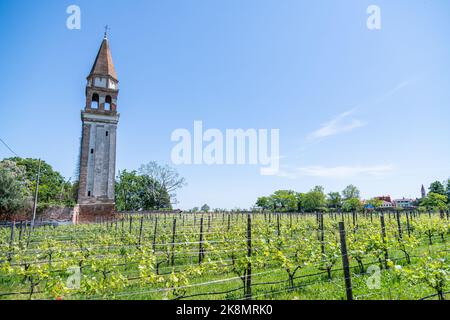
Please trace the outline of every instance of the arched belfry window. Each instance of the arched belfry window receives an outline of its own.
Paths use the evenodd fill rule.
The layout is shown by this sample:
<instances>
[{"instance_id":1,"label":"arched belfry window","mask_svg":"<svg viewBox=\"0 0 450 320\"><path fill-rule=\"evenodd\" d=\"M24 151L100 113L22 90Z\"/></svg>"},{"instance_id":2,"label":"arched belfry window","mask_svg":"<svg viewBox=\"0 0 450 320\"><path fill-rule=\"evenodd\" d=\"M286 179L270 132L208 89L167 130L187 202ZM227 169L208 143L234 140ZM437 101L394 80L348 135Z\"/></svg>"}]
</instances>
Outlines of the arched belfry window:
<instances>
[{"instance_id":1,"label":"arched belfry window","mask_svg":"<svg viewBox=\"0 0 450 320\"><path fill-rule=\"evenodd\" d=\"M109 111L111 110L111 106L112 100L111 96L107 95L105 98L105 102L104 107L105 110Z\"/></svg>"},{"instance_id":2,"label":"arched belfry window","mask_svg":"<svg viewBox=\"0 0 450 320\"><path fill-rule=\"evenodd\" d=\"M94 109L98 109L99 107L99 95L96 93L94 93L92 97L91 104L91 108Z\"/></svg>"}]
</instances>

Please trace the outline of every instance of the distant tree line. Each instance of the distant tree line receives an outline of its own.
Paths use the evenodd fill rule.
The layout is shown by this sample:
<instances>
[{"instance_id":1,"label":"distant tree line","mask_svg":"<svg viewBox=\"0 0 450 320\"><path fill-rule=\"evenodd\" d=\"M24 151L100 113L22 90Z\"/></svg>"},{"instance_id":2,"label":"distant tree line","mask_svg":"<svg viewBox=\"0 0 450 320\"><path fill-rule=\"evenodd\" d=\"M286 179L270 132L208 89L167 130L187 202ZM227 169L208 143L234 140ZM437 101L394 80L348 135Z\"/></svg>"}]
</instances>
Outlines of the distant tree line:
<instances>
[{"instance_id":1,"label":"distant tree line","mask_svg":"<svg viewBox=\"0 0 450 320\"><path fill-rule=\"evenodd\" d=\"M72 207L77 203L78 181L67 180L49 164L39 159L13 157L0 161L0 217L5 217L18 213L30 213L32 208L36 189L36 182L40 166L37 212L41 212L46 208L58 206L63 207ZM185 180L176 170L168 166L160 166L154 161L140 167L138 171L120 171L116 179L115 193L116 209L129 211L171 209L172 203L176 203L176 191L187 184Z\"/></svg>"},{"instance_id":2,"label":"distant tree line","mask_svg":"<svg viewBox=\"0 0 450 320\"><path fill-rule=\"evenodd\" d=\"M115 192L116 209L120 211L170 210L176 202L176 191L186 185L185 179L174 169L169 166L162 166L153 161L133 171L124 170L119 172L116 179ZM350 185L340 192L330 192L326 195L322 186L316 186L308 192L301 193L290 190L278 190L271 195L258 198L256 202L256 207L266 210L290 212L310 212L322 210L339 209L347 212L362 210L363 206L369 204L376 208L381 207L382 201L374 198L362 203L360 196L360 192L356 186ZM19 212L30 212L32 207L36 188L36 182L39 165L38 159L14 157L0 160L0 216L6 216ZM77 198L78 182L67 180L47 163L41 160L38 196L38 213L47 207L60 206L70 207L75 205ZM428 194L423 198L416 200L414 204L424 210L449 210L450 198L450 178L443 182L437 181L431 183ZM206 204L200 208L196 207L190 211L220 211L220 209L212 209Z\"/></svg>"},{"instance_id":3,"label":"distant tree line","mask_svg":"<svg viewBox=\"0 0 450 320\"><path fill-rule=\"evenodd\" d=\"M285 212L304 212L325 211L329 209L341 209L345 211L352 211L362 209L362 203L360 199L360 192L357 187L353 185L349 185L341 192L332 192L325 194L323 186L317 186L305 193L301 193L290 190L280 190L276 191L271 195L258 198L256 202L256 206L264 210L280 211Z\"/></svg>"},{"instance_id":4,"label":"distant tree line","mask_svg":"<svg viewBox=\"0 0 450 320\"><path fill-rule=\"evenodd\" d=\"M199 208L200 207L194 207L191 209L186 211L189 212L193 213L200 212L211 212L209 211L218 212L228 211L225 209L220 209L218 208L211 210L210 206L206 204L203 205L203 206Z\"/></svg>"},{"instance_id":5,"label":"distant tree line","mask_svg":"<svg viewBox=\"0 0 450 320\"><path fill-rule=\"evenodd\" d=\"M260 197L256 201L255 206L263 210L286 212L312 212L317 211L340 210L347 212L363 210L364 206L370 205L373 208L381 208L383 201L377 198L373 198L363 202L361 199L359 189L353 185L349 185L341 192L330 192L326 195L322 186L317 186L305 193L301 193L290 190L281 190L275 191L272 195ZM429 188L429 193L423 198L414 200L414 205L422 210L448 210L450 205L450 178L446 181L442 182L436 181L431 184Z\"/></svg>"}]
</instances>

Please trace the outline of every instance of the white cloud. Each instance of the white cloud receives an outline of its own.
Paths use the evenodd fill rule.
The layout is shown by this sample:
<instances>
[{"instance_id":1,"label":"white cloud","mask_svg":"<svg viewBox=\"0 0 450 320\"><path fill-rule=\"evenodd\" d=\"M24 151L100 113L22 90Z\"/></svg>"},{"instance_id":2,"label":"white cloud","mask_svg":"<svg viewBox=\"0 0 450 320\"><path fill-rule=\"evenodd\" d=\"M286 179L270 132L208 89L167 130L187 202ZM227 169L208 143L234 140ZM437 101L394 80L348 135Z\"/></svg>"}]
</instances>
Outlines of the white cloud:
<instances>
[{"instance_id":1,"label":"white cloud","mask_svg":"<svg viewBox=\"0 0 450 320\"><path fill-rule=\"evenodd\" d=\"M328 122L322 124L321 127L307 136L307 141L313 141L351 131L358 128L366 126L367 122L362 121L358 119L349 117L355 112L356 108L355 108L340 114L333 119ZM372 107L383 102L404 88L410 85L414 81L418 79L412 77L411 79L407 79L400 82L394 87L386 92L378 98L371 103L370 103L365 107Z\"/></svg>"},{"instance_id":2,"label":"white cloud","mask_svg":"<svg viewBox=\"0 0 450 320\"><path fill-rule=\"evenodd\" d=\"M383 102L388 99L394 95L399 91L408 86L413 80L411 79L409 80L405 80L399 83L392 89L388 91L384 94L382 95L372 103L372 106L379 104Z\"/></svg>"},{"instance_id":3,"label":"white cloud","mask_svg":"<svg viewBox=\"0 0 450 320\"><path fill-rule=\"evenodd\" d=\"M301 167L289 170L281 170L279 174L280 177L285 177L295 179L306 176L314 177L327 178L346 178L358 176L361 177L376 177L384 175L389 173L393 171L394 166L390 164L388 165L362 166L339 166L333 167L315 166Z\"/></svg>"},{"instance_id":4,"label":"white cloud","mask_svg":"<svg viewBox=\"0 0 450 320\"><path fill-rule=\"evenodd\" d=\"M340 114L336 117L330 121L322 124L320 128L313 132L308 135L307 140L312 141L310 140L315 140L327 137L336 135L341 133L348 132L361 127L365 126L367 123L355 118L348 118L353 114L355 109L353 109Z\"/></svg>"}]
</instances>

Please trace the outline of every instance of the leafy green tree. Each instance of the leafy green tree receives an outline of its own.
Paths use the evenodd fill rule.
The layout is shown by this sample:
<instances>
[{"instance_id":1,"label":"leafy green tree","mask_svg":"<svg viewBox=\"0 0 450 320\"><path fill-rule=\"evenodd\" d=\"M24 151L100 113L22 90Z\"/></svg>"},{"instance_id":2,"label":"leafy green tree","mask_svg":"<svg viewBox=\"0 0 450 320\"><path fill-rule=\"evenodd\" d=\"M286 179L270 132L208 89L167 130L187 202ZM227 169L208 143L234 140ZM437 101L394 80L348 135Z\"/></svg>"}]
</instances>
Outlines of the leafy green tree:
<instances>
[{"instance_id":1,"label":"leafy green tree","mask_svg":"<svg viewBox=\"0 0 450 320\"><path fill-rule=\"evenodd\" d=\"M141 178L137 175L136 171L128 172L127 170L120 171L117 180L116 178L115 191L115 198L116 206L117 210L122 211L139 210L141 206L140 196L140 192L142 187L142 183Z\"/></svg>"},{"instance_id":2,"label":"leafy green tree","mask_svg":"<svg viewBox=\"0 0 450 320\"><path fill-rule=\"evenodd\" d=\"M303 195L303 207L305 211L310 212L317 210L321 210L326 204L326 197L323 190L323 187L319 186L316 186L309 192Z\"/></svg>"},{"instance_id":3,"label":"leafy green tree","mask_svg":"<svg viewBox=\"0 0 450 320\"><path fill-rule=\"evenodd\" d=\"M116 206L117 210L122 211L166 209L171 209L169 193L156 181L147 175L138 175L136 171L129 172L124 170L119 173L116 183L115 191L116 195Z\"/></svg>"},{"instance_id":4,"label":"leafy green tree","mask_svg":"<svg viewBox=\"0 0 450 320\"><path fill-rule=\"evenodd\" d=\"M428 209L440 209L444 210L448 207L447 206L448 199L446 195L444 195L437 193L430 192L426 197L421 200L420 206L425 208Z\"/></svg>"},{"instance_id":5,"label":"leafy green tree","mask_svg":"<svg viewBox=\"0 0 450 320\"><path fill-rule=\"evenodd\" d=\"M440 181L436 181L430 184L429 191L430 193L434 193L442 195L446 195L446 191L444 186Z\"/></svg>"},{"instance_id":6,"label":"leafy green tree","mask_svg":"<svg viewBox=\"0 0 450 320\"><path fill-rule=\"evenodd\" d=\"M359 199L360 197L360 193L359 189L356 186L352 185L348 185L342 192L343 198L346 199L356 198Z\"/></svg>"},{"instance_id":7,"label":"leafy green tree","mask_svg":"<svg viewBox=\"0 0 450 320\"><path fill-rule=\"evenodd\" d=\"M322 186L316 186L311 190L314 192L318 192L324 194L324 187Z\"/></svg>"},{"instance_id":8,"label":"leafy green tree","mask_svg":"<svg viewBox=\"0 0 450 320\"><path fill-rule=\"evenodd\" d=\"M159 182L150 177L146 175L141 176L143 187L141 192L142 202L142 206L143 210L160 209L172 209L170 196L167 190L159 184Z\"/></svg>"},{"instance_id":9,"label":"leafy green tree","mask_svg":"<svg viewBox=\"0 0 450 320\"><path fill-rule=\"evenodd\" d=\"M259 197L256 202L256 206L264 210L274 209L274 204L271 198L272 197L268 197L262 196L264 197Z\"/></svg>"},{"instance_id":10,"label":"leafy green tree","mask_svg":"<svg viewBox=\"0 0 450 320\"><path fill-rule=\"evenodd\" d=\"M205 204L201 207L201 211L204 212L209 212L210 211L210 207L206 204Z\"/></svg>"},{"instance_id":11,"label":"leafy green tree","mask_svg":"<svg viewBox=\"0 0 450 320\"><path fill-rule=\"evenodd\" d=\"M344 211L348 212L353 211L357 211L362 209L362 204L360 200L360 192L358 188L353 185L349 185L342 191L342 195L344 199L342 207Z\"/></svg>"},{"instance_id":12,"label":"leafy green tree","mask_svg":"<svg viewBox=\"0 0 450 320\"><path fill-rule=\"evenodd\" d=\"M73 185L68 181L58 172L53 169L52 166L41 160L40 165L40 172L38 198L40 207L44 207L50 205L74 205L75 199L73 189ZM39 161L38 159L14 157L6 160L13 161L18 166L24 167L25 180L27 181L27 188L30 194L34 195L36 186L36 182L39 166Z\"/></svg>"},{"instance_id":13,"label":"leafy green tree","mask_svg":"<svg viewBox=\"0 0 450 320\"><path fill-rule=\"evenodd\" d=\"M271 197L275 207L282 210L280 211L289 211L291 212L297 210L297 201L296 196L294 191L288 190L277 190Z\"/></svg>"},{"instance_id":14,"label":"leafy green tree","mask_svg":"<svg viewBox=\"0 0 450 320\"><path fill-rule=\"evenodd\" d=\"M336 209L341 207L342 205L342 200L341 196L339 192L332 192L328 193L327 203L328 207Z\"/></svg>"},{"instance_id":15,"label":"leafy green tree","mask_svg":"<svg viewBox=\"0 0 450 320\"><path fill-rule=\"evenodd\" d=\"M357 198L350 198L345 200L344 201L342 207L343 210L347 212L358 211L359 211L362 209L362 205L361 201Z\"/></svg>"},{"instance_id":16,"label":"leafy green tree","mask_svg":"<svg viewBox=\"0 0 450 320\"><path fill-rule=\"evenodd\" d=\"M297 211L300 212L302 211L303 207L303 205L304 193L296 193L295 195L297 202Z\"/></svg>"},{"instance_id":17,"label":"leafy green tree","mask_svg":"<svg viewBox=\"0 0 450 320\"><path fill-rule=\"evenodd\" d=\"M25 175L23 167L17 166L15 162L7 160L0 162L0 217L9 215L14 213L21 209L25 208L29 202L29 191L26 185Z\"/></svg>"},{"instance_id":18,"label":"leafy green tree","mask_svg":"<svg viewBox=\"0 0 450 320\"><path fill-rule=\"evenodd\" d=\"M176 202L176 191L182 187L187 185L185 178L181 177L179 173L173 168L167 165L163 166L158 164L154 161L144 164L138 169L139 174L144 176L148 176L158 183L165 190L169 193L172 202Z\"/></svg>"}]
</instances>

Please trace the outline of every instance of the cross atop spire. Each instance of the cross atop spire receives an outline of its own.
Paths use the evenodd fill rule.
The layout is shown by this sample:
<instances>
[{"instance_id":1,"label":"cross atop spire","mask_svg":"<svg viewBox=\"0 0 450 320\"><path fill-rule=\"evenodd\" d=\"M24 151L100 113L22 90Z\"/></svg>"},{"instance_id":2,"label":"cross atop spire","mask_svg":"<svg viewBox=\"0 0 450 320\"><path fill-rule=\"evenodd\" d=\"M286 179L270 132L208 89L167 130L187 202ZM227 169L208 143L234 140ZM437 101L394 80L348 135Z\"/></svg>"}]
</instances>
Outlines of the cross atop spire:
<instances>
[{"instance_id":1,"label":"cross atop spire","mask_svg":"<svg viewBox=\"0 0 450 320\"><path fill-rule=\"evenodd\" d=\"M105 28L104 35L104 39L107 39L108 30L110 30L109 26L107 25L105 25L104 30Z\"/></svg>"}]
</instances>

